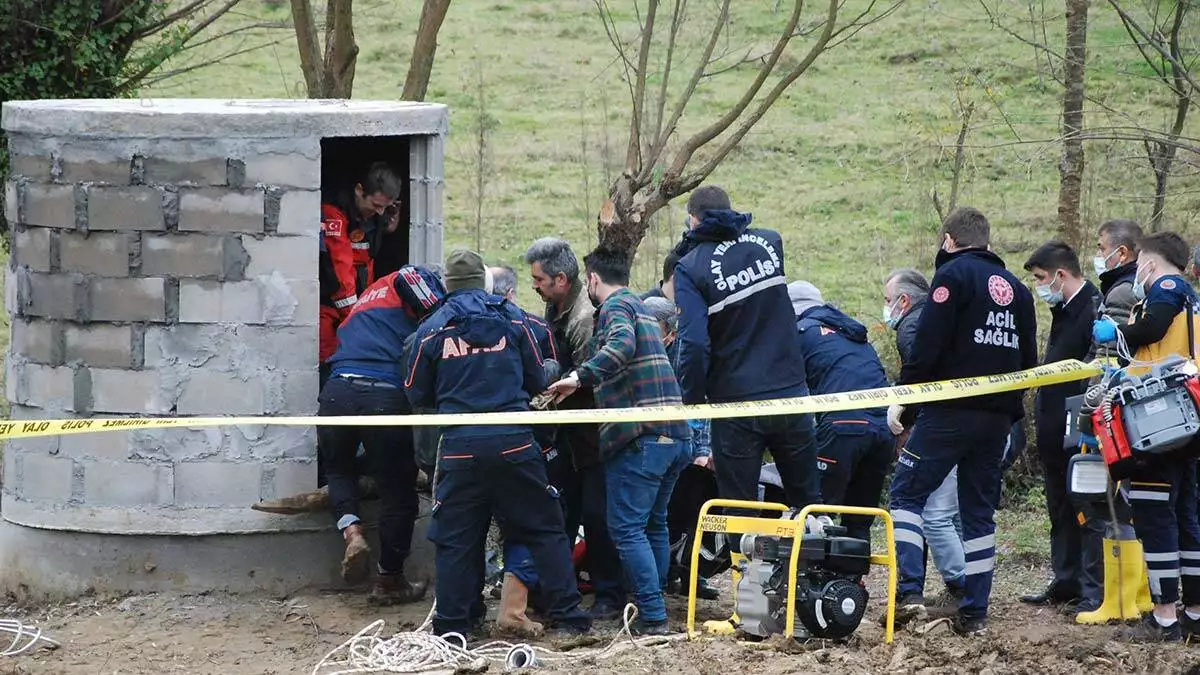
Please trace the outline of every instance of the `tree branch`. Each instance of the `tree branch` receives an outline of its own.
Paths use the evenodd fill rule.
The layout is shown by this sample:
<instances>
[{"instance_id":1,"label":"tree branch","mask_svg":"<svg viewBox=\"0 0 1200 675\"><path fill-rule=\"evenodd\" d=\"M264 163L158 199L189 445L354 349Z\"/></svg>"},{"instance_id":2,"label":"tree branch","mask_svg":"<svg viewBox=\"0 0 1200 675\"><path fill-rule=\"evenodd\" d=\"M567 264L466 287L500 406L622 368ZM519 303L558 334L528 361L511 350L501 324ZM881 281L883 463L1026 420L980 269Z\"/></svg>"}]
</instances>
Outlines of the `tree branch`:
<instances>
[{"instance_id":1,"label":"tree branch","mask_svg":"<svg viewBox=\"0 0 1200 675\"><path fill-rule=\"evenodd\" d=\"M678 33L683 20L683 14L686 0L675 0L674 11L672 18L671 29L669 34L662 81L660 85L652 144L657 142L662 132L662 126L665 113L669 83L674 57Z\"/></svg>"},{"instance_id":2,"label":"tree branch","mask_svg":"<svg viewBox=\"0 0 1200 675\"><path fill-rule=\"evenodd\" d=\"M317 98L321 97L324 65L317 36L317 27L310 0L290 0L301 65L309 98Z\"/></svg>"},{"instance_id":3,"label":"tree branch","mask_svg":"<svg viewBox=\"0 0 1200 675\"><path fill-rule=\"evenodd\" d=\"M754 99L774 69L779 59L789 43L799 21L805 0L796 0L792 14L775 47L765 63L760 67L758 75L737 103L716 121L687 140L675 156L665 176L675 180L682 175L687 164L696 151L725 131L740 117ZM826 42L833 29L833 25L827 25L823 35ZM831 0L831 11L836 18L838 0ZM824 42L818 42L823 46Z\"/></svg>"},{"instance_id":4,"label":"tree branch","mask_svg":"<svg viewBox=\"0 0 1200 675\"><path fill-rule=\"evenodd\" d=\"M452 0L425 0L420 17L418 30L401 98L407 101L424 101L431 76L438 44L437 39Z\"/></svg>"},{"instance_id":5,"label":"tree branch","mask_svg":"<svg viewBox=\"0 0 1200 675\"><path fill-rule=\"evenodd\" d=\"M1172 65L1178 69L1177 75L1183 77L1194 91L1200 89L1200 84L1182 62L1172 53L1168 47L1163 45L1161 40L1157 39L1146 31L1132 16L1128 14L1117 0L1107 0L1118 14L1124 24L1139 35L1156 51Z\"/></svg>"},{"instance_id":6,"label":"tree branch","mask_svg":"<svg viewBox=\"0 0 1200 675\"><path fill-rule=\"evenodd\" d=\"M359 50L354 38L352 0L328 0L326 19L326 36L324 70L321 97L332 98L351 98L352 88L357 56Z\"/></svg>"},{"instance_id":7,"label":"tree branch","mask_svg":"<svg viewBox=\"0 0 1200 675\"><path fill-rule=\"evenodd\" d=\"M723 28L727 24L732 0L724 0L721 9L703 53L692 76L676 104L669 120L663 129L662 133L655 141L638 177L640 182L647 182L653 168L658 162L665 150L668 140L674 133L676 126L705 72L718 42Z\"/></svg>"},{"instance_id":8,"label":"tree branch","mask_svg":"<svg viewBox=\"0 0 1200 675\"><path fill-rule=\"evenodd\" d=\"M839 9L839 0L830 0L826 17L825 27L821 34L805 56L770 92L747 119L743 121L737 130L725 140L718 150L700 169L684 181L685 185L697 186L709 175L776 102L787 88L797 79L804 74L826 48L834 33ZM691 189L680 189L681 194Z\"/></svg>"},{"instance_id":9,"label":"tree branch","mask_svg":"<svg viewBox=\"0 0 1200 675\"><path fill-rule=\"evenodd\" d=\"M625 80L628 87L632 104L634 97L632 72L634 67L626 53L615 24L606 0L593 0L601 19L610 42L616 50L625 70Z\"/></svg>"},{"instance_id":10,"label":"tree branch","mask_svg":"<svg viewBox=\"0 0 1200 675\"><path fill-rule=\"evenodd\" d=\"M646 19L642 32L635 75L630 134L627 150L626 172L632 174L638 171L641 154L641 142L643 118L645 107L648 61L651 47L659 0L649 0Z\"/></svg>"},{"instance_id":11,"label":"tree branch","mask_svg":"<svg viewBox=\"0 0 1200 675\"><path fill-rule=\"evenodd\" d=\"M138 31L131 34L131 39L135 41L143 39L159 32L179 21L190 16L213 0L193 0L178 10L167 15L155 23L147 25ZM109 20L116 20L124 12L120 12ZM136 3L129 3L130 7Z\"/></svg>"}]
</instances>

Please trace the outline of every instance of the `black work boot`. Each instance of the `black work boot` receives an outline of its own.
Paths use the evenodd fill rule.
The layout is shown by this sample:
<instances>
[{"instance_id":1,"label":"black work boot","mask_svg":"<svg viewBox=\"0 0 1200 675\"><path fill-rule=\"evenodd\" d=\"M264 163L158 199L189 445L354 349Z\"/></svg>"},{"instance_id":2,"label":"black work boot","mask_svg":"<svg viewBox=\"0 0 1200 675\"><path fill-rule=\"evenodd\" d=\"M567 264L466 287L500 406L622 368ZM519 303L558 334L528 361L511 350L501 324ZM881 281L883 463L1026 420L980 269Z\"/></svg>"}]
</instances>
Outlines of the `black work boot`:
<instances>
[{"instance_id":1,"label":"black work boot","mask_svg":"<svg viewBox=\"0 0 1200 675\"><path fill-rule=\"evenodd\" d=\"M986 617L969 617L964 615L960 612L953 618L951 626L955 633L964 636L982 636L987 634L987 621Z\"/></svg>"},{"instance_id":2,"label":"black work boot","mask_svg":"<svg viewBox=\"0 0 1200 675\"><path fill-rule=\"evenodd\" d=\"M419 601L425 596L428 585L428 581L409 582L402 572L393 574L387 574L380 572L368 597L368 604L379 606L389 606L397 604L405 604Z\"/></svg>"},{"instance_id":3,"label":"black work boot","mask_svg":"<svg viewBox=\"0 0 1200 675\"><path fill-rule=\"evenodd\" d=\"M900 628L912 622L926 619L928 614L923 595L919 593L908 593L897 596L895 614L895 627ZM886 626L887 615L886 610L880 619L880 626Z\"/></svg>"},{"instance_id":4,"label":"black work boot","mask_svg":"<svg viewBox=\"0 0 1200 675\"><path fill-rule=\"evenodd\" d=\"M1132 626L1123 629L1120 633L1121 639L1128 642L1141 643L1178 642L1183 639L1183 630L1178 619L1168 626L1161 626L1152 613L1146 615L1143 620Z\"/></svg>"}]
</instances>

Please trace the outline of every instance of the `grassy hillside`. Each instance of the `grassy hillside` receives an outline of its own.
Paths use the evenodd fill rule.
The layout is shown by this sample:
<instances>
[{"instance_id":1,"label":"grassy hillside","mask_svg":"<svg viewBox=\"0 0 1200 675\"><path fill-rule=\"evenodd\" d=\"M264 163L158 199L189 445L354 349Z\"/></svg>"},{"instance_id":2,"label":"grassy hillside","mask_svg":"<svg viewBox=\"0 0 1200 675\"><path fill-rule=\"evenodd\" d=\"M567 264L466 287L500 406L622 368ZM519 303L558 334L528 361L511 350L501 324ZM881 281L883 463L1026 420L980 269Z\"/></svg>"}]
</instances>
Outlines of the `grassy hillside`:
<instances>
[{"instance_id":1,"label":"grassy hillside","mask_svg":"<svg viewBox=\"0 0 1200 675\"><path fill-rule=\"evenodd\" d=\"M1052 236L1057 194L1059 88L1034 50L993 27L978 3L970 0L909 0L892 16L821 58L711 178L731 192L737 208L753 212L756 223L779 229L786 236L788 273L813 280L832 299L866 320L879 315L881 275L895 266L931 267L937 219L929 195L932 188L948 195L960 100L975 105L960 202L981 207L994 223L998 249L1017 270L1031 248ZM614 52L590 0L455 0L443 30L429 99L452 107L452 134L447 161L448 246L475 245L475 149L472 137L479 81L483 81L490 132L483 203L484 255L516 265L527 242L546 233L567 236L585 251L594 240L594 218L608 182L623 160L629 99ZM287 29L254 31L206 47L204 57L273 39L279 43L172 79L143 92L155 96L240 97L300 97L304 94L293 37ZM1091 17L1089 93L1143 125L1163 127L1169 115L1166 91L1152 80L1109 7L1097 4ZM356 98L397 98L421 3L357 2L355 27L361 49L354 92ZM1139 144L1089 145L1085 214L1093 225L1114 216L1148 217L1153 183ZM737 0L727 42L732 52L765 48L786 16L773 13L774 0ZM705 82L682 123L685 133L713 120L755 74L746 66ZM676 206L656 223L654 237L643 246L636 282L643 286L655 280L662 253L679 232L681 214ZM1191 229L1196 217L1195 178L1177 179L1168 214L1172 228ZM287 3L244 0L240 15L226 22L289 21ZM1000 19L1028 35L1028 4L999 0ZM1053 16L1042 39L1061 50L1063 25ZM626 42L637 37L632 11L618 18ZM1088 110L1092 124L1113 117L1093 104ZM694 49L703 26L699 20L684 40ZM699 18L713 3L693 2L691 11ZM612 6L632 7L626 0L611 0Z\"/></svg>"}]
</instances>

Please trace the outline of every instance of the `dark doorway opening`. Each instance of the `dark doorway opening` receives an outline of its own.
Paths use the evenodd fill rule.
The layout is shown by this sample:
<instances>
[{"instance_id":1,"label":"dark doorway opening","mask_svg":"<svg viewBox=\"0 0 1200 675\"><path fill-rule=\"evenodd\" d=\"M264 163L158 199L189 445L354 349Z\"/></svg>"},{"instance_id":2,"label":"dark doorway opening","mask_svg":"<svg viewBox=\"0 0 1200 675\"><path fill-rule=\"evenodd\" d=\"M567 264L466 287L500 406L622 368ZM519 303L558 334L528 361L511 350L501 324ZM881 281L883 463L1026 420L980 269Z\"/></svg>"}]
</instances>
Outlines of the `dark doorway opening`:
<instances>
[{"instance_id":1,"label":"dark doorway opening","mask_svg":"<svg viewBox=\"0 0 1200 675\"><path fill-rule=\"evenodd\" d=\"M322 202L339 202L338 195L351 192L373 162L384 161L401 175L405 187L398 202L400 210L400 224L395 232L384 237L381 247L375 259L374 269L377 278L395 271L409 262L410 198L410 136L376 136L372 137L330 137L321 139L322 165L321 170Z\"/></svg>"}]
</instances>

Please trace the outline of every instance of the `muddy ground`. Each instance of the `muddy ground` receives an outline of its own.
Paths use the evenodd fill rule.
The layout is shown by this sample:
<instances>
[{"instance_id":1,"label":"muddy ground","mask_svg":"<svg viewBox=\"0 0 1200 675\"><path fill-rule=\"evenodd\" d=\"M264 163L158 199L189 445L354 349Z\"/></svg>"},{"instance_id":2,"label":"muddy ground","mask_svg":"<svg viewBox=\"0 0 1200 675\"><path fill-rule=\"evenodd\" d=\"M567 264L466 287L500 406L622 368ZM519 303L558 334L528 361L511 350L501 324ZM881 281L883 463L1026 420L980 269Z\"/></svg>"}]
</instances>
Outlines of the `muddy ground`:
<instances>
[{"instance_id":1,"label":"muddy ground","mask_svg":"<svg viewBox=\"0 0 1200 675\"><path fill-rule=\"evenodd\" d=\"M413 629L424 619L429 605L379 610L369 607L361 594L316 589L288 598L153 595L118 598L87 598L63 605L35 607L0 604L0 617L14 617L38 626L63 643L62 649L0 659L0 673L93 674L144 674L309 673L327 652L378 618L386 620L385 632ZM547 673L601 672L675 674L782 673L1088 673L1200 673L1200 646L1137 646L1116 641L1116 627L1078 627L1052 609L1023 606L1015 598L1044 579L1044 569L1012 562L1000 567L994 591L990 634L985 638L960 639L942 625L923 635L901 632L893 645L885 645L876 620L882 611L881 593L883 575L877 573L871 581L876 590L867 620L847 644L744 644L728 638L679 641L657 647L628 650L604 659L583 658L538 670ZM728 616L728 606L719 601L701 604L700 619ZM672 599L673 620L682 630L687 603ZM616 623L599 627L602 633L615 634Z\"/></svg>"}]
</instances>

